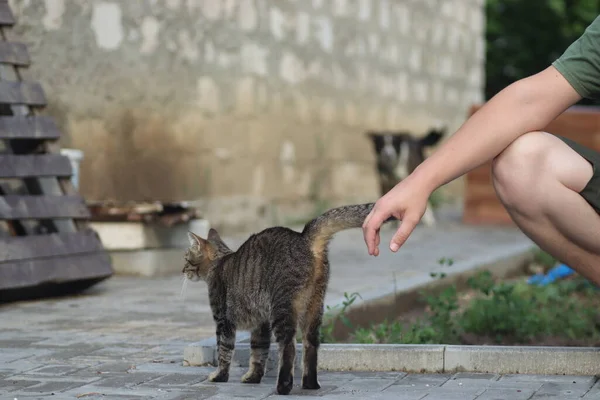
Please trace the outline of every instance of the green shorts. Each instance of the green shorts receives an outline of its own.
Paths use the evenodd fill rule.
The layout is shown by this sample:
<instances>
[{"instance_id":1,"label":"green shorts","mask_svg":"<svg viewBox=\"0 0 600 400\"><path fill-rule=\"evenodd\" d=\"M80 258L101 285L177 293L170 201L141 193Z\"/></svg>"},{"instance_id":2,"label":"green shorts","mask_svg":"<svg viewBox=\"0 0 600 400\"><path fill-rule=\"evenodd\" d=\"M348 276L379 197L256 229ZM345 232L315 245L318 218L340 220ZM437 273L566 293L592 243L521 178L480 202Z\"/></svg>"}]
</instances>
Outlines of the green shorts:
<instances>
[{"instance_id":1,"label":"green shorts","mask_svg":"<svg viewBox=\"0 0 600 400\"><path fill-rule=\"evenodd\" d=\"M600 214L600 153L582 145L570 139L557 135L555 135L590 163L593 169L593 176L584 188L580 193L585 200Z\"/></svg>"}]
</instances>

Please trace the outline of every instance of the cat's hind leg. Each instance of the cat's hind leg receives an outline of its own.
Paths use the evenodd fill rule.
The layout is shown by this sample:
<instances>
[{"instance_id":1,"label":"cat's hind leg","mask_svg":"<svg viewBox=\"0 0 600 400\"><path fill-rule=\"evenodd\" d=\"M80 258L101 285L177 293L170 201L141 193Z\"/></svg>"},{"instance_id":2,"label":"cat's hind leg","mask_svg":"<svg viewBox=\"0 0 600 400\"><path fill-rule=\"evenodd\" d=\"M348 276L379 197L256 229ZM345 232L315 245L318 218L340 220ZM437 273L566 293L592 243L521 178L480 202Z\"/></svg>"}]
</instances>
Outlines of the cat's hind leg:
<instances>
[{"instance_id":1,"label":"cat's hind leg","mask_svg":"<svg viewBox=\"0 0 600 400\"><path fill-rule=\"evenodd\" d=\"M303 345L303 365L302 388L315 390L321 387L318 381L317 375L318 361L318 351L320 344L320 329L322 322L325 287L316 287L313 295L309 300L302 323Z\"/></svg>"},{"instance_id":2,"label":"cat's hind leg","mask_svg":"<svg viewBox=\"0 0 600 400\"><path fill-rule=\"evenodd\" d=\"M271 338L271 329L270 322L265 322L251 331L251 353L249 370L242 378L242 383L260 383L265 372L265 368L270 346Z\"/></svg>"},{"instance_id":3,"label":"cat's hind leg","mask_svg":"<svg viewBox=\"0 0 600 400\"><path fill-rule=\"evenodd\" d=\"M296 312L290 303L283 306L279 306L275 309L272 327L279 349L279 363L277 385L277 393L281 395L286 395L290 393L293 387L294 366L296 354L296 342L297 320Z\"/></svg>"},{"instance_id":4,"label":"cat's hind leg","mask_svg":"<svg viewBox=\"0 0 600 400\"><path fill-rule=\"evenodd\" d=\"M218 366L217 370L210 374L208 380L211 382L227 382L229 378L229 373L231 361L235 347L236 329L235 325L225 318L216 319L216 333L218 353Z\"/></svg>"}]
</instances>

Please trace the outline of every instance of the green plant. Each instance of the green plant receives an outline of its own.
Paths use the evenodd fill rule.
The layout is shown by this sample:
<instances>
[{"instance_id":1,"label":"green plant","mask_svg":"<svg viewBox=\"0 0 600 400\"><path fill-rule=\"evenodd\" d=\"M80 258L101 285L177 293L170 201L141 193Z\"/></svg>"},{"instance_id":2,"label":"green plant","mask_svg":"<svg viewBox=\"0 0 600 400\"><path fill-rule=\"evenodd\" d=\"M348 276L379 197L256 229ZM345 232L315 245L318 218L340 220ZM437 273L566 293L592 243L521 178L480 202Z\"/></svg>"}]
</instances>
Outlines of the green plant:
<instances>
[{"instance_id":1,"label":"green plant","mask_svg":"<svg viewBox=\"0 0 600 400\"><path fill-rule=\"evenodd\" d=\"M467 280L471 293L466 304L459 305L459 298L455 284L451 285L438 294L420 293L426 305L426 309L422 317L410 324L397 320L374 324L367 328L356 329L352 335L355 342L364 343L461 344L466 334L475 335L486 342L490 339L498 342L520 344L536 343L545 338L561 338L573 340L586 340L596 344L595 340L600 340L600 323L598 323L598 290L582 278L564 280L543 287L528 285L524 280L496 282L490 271L482 271ZM440 260L440 264L449 264L449 260Z\"/></svg>"},{"instance_id":2,"label":"green plant","mask_svg":"<svg viewBox=\"0 0 600 400\"><path fill-rule=\"evenodd\" d=\"M355 302L357 298L362 298L359 293L355 292L350 294L344 291L344 299L341 304L338 304L332 307L330 306L326 306L325 314L321 328L321 343L327 343L336 342L333 333L336 321L339 320L349 329L354 329L353 325L346 314L347 309Z\"/></svg>"},{"instance_id":3,"label":"green plant","mask_svg":"<svg viewBox=\"0 0 600 400\"><path fill-rule=\"evenodd\" d=\"M427 315L429 322L430 328L435 331L435 338L438 343L452 343L457 340L459 332L454 316L455 311L458 310L458 299L456 285L451 285L443 290L440 294L430 295L425 295L424 299L429 309Z\"/></svg>"},{"instance_id":4,"label":"green plant","mask_svg":"<svg viewBox=\"0 0 600 400\"><path fill-rule=\"evenodd\" d=\"M547 269L549 269L555 266L558 260L552 256L548 253L536 247L532 250L533 256L533 261L536 263L541 265Z\"/></svg>"},{"instance_id":5,"label":"green plant","mask_svg":"<svg viewBox=\"0 0 600 400\"><path fill-rule=\"evenodd\" d=\"M481 294L472 300L460 317L460 325L465 332L493 338L498 342L507 339L521 343L535 342L539 338L545 336L567 337L573 339L585 337L592 338L599 334L595 325L596 311L585 298L591 294L582 281L573 280L561 281L544 287L532 286L521 281L494 283L489 272L484 272L469 281L469 285Z\"/></svg>"},{"instance_id":6,"label":"green plant","mask_svg":"<svg viewBox=\"0 0 600 400\"><path fill-rule=\"evenodd\" d=\"M396 343L401 342L403 331L403 325L398 321L389 322L386 320L379 324L375 324L368 328L358 328L353 335L355 342L364 344L385 343Z\"/></svg>"},{"instance_id":7,"label":"green plant","mask_svg":"<svg viewBox=\"0 0 600 400\"><path fill-rule=\"evenodd\" d=\"M446 265L451 267L454 263L454 259L450 258L443 257L438 260L438 264L442 266ZM441 272L442 273L431 272L430 275L433 278L438 277L441 279L445 278L448 274Z\"/></svg>"}]
</instances>

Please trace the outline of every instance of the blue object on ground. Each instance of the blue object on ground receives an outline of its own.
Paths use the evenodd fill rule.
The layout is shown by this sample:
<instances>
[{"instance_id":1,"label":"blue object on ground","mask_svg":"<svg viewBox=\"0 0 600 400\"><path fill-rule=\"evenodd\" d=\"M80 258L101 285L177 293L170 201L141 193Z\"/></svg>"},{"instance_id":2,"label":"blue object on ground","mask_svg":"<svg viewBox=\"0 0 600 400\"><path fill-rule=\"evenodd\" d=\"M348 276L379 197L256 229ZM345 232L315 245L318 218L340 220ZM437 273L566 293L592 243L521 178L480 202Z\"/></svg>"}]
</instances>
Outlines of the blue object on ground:
<instances>
[{"instance_id":1,"label":"blue object on ground","mask_svg":"<svg viewBox=\"0 0 600 400\"><path fill-rule=\"evenodd\" d=\"M559 265L551 269L546 275L542 274L536 274L530 277L527 282L529 284L536 285L545 286L556 281L568 277L576 272L565 264L559 264Z\"/></svg>"}]
</instances>

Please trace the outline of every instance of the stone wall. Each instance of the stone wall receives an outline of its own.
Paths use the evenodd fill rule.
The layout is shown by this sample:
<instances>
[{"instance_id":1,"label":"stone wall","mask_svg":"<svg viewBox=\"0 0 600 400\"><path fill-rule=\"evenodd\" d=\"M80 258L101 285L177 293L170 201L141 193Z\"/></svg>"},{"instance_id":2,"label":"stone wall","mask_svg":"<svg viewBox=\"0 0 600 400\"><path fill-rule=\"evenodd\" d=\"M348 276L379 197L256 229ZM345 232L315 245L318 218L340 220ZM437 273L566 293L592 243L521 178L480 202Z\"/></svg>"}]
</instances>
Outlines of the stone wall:
<instances>
[{"instance_id":1,"label":"stone wall","mask_svg":"<svg viewBox=\"0 0 600 400\"><path fill-rule=\"evenodd\" d=\"M57 118L65 134L61 145L84 150L79 188L88 200L147 201L196 201L210 220L218 227L257 229L260 224L282 223L313 212L315 202L326 206L378 198L373 152L364 134L367 129L409 129L420 135L433 125L444 123L454 130L463 121L470 105L483 99L484 28L483 0L23 0L9 1L18 22L13 32L28 45L34 62L30 74L44 85L51 105L47 112Z\"/></svg>"}]
</instances>

